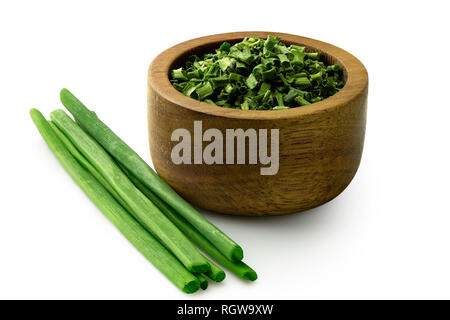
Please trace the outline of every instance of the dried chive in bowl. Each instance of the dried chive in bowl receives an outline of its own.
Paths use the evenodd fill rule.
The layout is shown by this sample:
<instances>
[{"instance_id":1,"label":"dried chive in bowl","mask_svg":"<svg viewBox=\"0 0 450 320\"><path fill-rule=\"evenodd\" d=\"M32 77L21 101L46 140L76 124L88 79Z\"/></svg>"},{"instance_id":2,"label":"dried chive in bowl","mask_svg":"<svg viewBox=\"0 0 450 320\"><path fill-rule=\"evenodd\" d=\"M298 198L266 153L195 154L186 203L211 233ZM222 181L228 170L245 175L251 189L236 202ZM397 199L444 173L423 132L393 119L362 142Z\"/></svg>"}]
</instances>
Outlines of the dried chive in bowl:
<instances>
[{"instance_id":1,"label":"dried chive in bowl","mask_svg":"<svg viewBox=\"0 0 450 320\"><path fill-rule=\"evenodd\" d=\"M266 40L254 37L246 37L242 41L231 46L228 42L224 42L215 52L206 54L201 58L195 55L189 57L183 67L171 71L170 76L171 82L174 87L185 95L194 99L222 107L246 110L276 110L293 108L318 102L338 92L344 85L339 65L326 65L320 60L321 52L306 52L305 47L296 45L286 46L279 37L274 37L269 35Z\"/></svg>"}]
</instances>

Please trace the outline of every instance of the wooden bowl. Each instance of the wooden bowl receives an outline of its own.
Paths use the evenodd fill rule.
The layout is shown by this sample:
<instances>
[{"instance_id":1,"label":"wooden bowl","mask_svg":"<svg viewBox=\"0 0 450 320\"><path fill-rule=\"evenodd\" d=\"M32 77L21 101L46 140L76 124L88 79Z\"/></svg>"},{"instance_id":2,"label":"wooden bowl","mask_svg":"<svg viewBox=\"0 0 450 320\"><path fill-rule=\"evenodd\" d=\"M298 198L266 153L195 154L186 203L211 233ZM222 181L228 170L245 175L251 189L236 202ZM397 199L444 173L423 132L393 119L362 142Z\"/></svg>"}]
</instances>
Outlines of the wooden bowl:
<instances>
[{"instance_id":1,"label":"wooden bowl","mask_svg":"<svg viewBox=\"0 0 450 320\"><path fill-rule=\"evenodd\" d=\"M333 45L312 39L289 34L269 32L234 32L203 37L183 42L168 49L155 58L148 71L148 120L151 157L156 171L182 196L192 204L208 210L227 214L256 216L285 214L303 211L323 204L339 195L351 181L357 171L362 154L365 132L368 85L368 74L362 63L351 54ZM336 94L320 102L305 106L285 110L267 111L228 109L207 104L185 96L174 88L169 81L169 71L182 66L189 55L213 52L224 40L234 44L247 36L266 38L268 35L279 36L284 43L306 46L310 50L320 51L326 63L341 65L345 82L344 88ZM171 141L172 132L178 128L186 128L194 138L194 120L202 120L203 131L215 127L225 135L226 129L279 129L279 172L275 175L260 175L261 165L249 164L183 164L175 165L171 159L171 151L178 141ZM204 141L203 147L209 143Z\"/></svg>"}]
</instances>

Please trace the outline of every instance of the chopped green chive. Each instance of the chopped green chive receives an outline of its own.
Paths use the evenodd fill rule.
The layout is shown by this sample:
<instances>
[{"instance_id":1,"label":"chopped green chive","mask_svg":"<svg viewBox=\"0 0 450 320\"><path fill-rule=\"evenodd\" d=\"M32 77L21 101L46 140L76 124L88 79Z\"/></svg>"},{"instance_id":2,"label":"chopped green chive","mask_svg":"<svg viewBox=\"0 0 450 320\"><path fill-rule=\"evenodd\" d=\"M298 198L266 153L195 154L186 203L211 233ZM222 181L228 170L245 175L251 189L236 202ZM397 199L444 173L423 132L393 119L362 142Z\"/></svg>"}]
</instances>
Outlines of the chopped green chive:
<instances>
[{"instance_id":1,"label":"chopped green chive","mask_svg":"<svg viewBox=\"0 0 450 320\"><path fill-rule=\"evenodd\" d=\"M233 66L236 60L229 57L225 57L217 61L221 70L224 71L225 71Z\"/></svg>"},{"instance_id":2,"label":"chopped green chive","mask_svg":"<svg viewBox=\"0 0 450 320\"><path fill-rule=\"evenodd\" d=\"M311 76L311 80L314 81L320 81L322 78L322 72L320 71L312 75Z\"/></svg>"},{"instance_id":3,"label":"chopped green chive","mask_svg":"<svg viewBox=\"0 0 450 320\"><path fill-rule=\"evenodd\" d=\"M230 50L231 45L227 42L223 42L219 49L219 50L225 52L229 52Z\"/></svg>"},{"instance_id":4,"label":"chopped green chive","mask_svg":"<svg viewBox=\"0 0 450 320\"><path fill-rule=\"evenodd\" d=\"M277 102L278 106L277 106L272 109L278 108L282 106L286 108L290 108L289 107L285 107L284 105L283 96L280 92L276 91L274 94L275 97Z\"/></svg>"},{"instance_id":5,"label":"chopped green chive","mask_svg":"<svg viewBox=\"0 0 450 320\"><path fill-rule=\"evenodd\" d=\"M188 80L188 79L185 74L182 68L178 68L180 69L173 70L172 73L172 77L173 79L182 80Z\"/></svg>"},{"instance_id":6,"label":"chopped green chive","mask_svg":"<svg viewBox=\"0 0 450 320\"><path fill-rule=\"evenodd\" d=\"M289 107L283 106L277 106L275 107L271 110L276 110L291 109Z\"/></svg>"},{"instance_id":7,"label":"chopped green chive","mask_svg":"<svg viewBox=\"0 0 450 320\"><path fill-rule=\"evenodd\" d=\"M280 62L280 65L284 67L289 67L290 65L289 59L287 58L286 54L278 54L277 56Z\"/></svg>"},{"instance_id":8,"label":"chopped green chive","mask_svg":"<svg viewBox=\"0 0 450 320\"><path fill-rule=\"evenodd\" d=\"M276 67L272 67L272 68L266 71L262 72L263 79L266 80L271 80L276 78L277 76L277 72L275 68Z\"/></svg>"},{"instance_id":9,"label":"chopped green chive","mask_svg":"<svg viewBox=\"0 0 450 320\"><path fill-rule=\"evenodd\" d=\"M317 52L313 52L311 53L306 53L306 56L310 59L314 60L318 60L320 56L321 55Z\"/></svg>"},{"instance_id":10,"label":"chopped green chive","mask_svg":"<svg viewBox=\"0 0 450 320\"><path fill-rule=\"evenodd\" d=\"M214 103L215 102L209 99L205 99L204 102L205 102L212 105L217 105Z\"/></svg>"},{"instance_id":11,"label":"chopped green chive","mask_svg":"<svg viewBox=\"0 0 450 320\"><path fill-rule=\"evenodd\" d=\"M284 96L283 100L287 103L290 104L294 99L296 97L299 95L300 91L294 88L291 88L288 93Z\"/></svg>"},{"instance_id":12,"label":"chopped green chive","mask_svg":"<svg viewBox=\"0 0 450 320\"><path fill-rule=\"evenodd\" d=\"M247 78L246 82L247 86L251 89L253 89L258 85L258 81L253 73Z\"/></svg>"},{"instance_id":13,"label":"chopped green chive","mask_svg":"<svg viewBox=\"0 0 450 320\"><path fill-rule=\"evenodd\" d=\"M307 77L300 77L295 79L295 85L296 85L301 88L307 88L311 86L311 83Z\"/></svg>"},{"instance_id":14,"label":"chopped green chive","mask_svg":"<svg viewBox=\"0 0 450 320\"><path fill-rule=\"evenodd\" d=\"M207 82L206 84L200 87L196 88L196 90L197 96L199 100L203 100L204 99L212 94L214 90L213 89L210 82Z\"/></svg>"},{"instance_id":15,"label":"chopped green chive","mask_svg":"<svg viewBox=\"0 0 450 320\"><path fill-rule=\"evenodd\" d=\"M269 91L271 87L270 83L265 82L263 83L262 83L260 88L258 92L258 94L263 94L263 95L268 91Z\"/></svg>"},{"instance_id":16,"label":"chopped green chive","mask_svg":"<svg viewBox=\"0 0 450 320\"><path fill-rule=\"evenodd\" d=\"M294 99L300 106L307 105L311 104L310 103L310 102L303 98L304 97L298 96Z\"/></svg>"}]
</instances>

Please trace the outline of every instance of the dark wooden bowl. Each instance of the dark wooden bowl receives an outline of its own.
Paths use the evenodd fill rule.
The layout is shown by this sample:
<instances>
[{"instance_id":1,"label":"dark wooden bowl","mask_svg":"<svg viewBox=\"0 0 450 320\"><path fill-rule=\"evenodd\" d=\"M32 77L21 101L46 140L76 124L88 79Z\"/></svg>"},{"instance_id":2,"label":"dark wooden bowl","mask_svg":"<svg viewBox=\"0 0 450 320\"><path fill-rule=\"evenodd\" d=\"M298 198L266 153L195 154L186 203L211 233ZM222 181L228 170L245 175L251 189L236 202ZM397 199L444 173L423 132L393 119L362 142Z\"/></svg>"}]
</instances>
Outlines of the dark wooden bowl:
<instances>
[{"instance_id":1,"label":"dark wooden bowl","mask_svg":"<svg viewBox=\"0 0 450 320\"><path fill-rule=\"evenodd\" d=\"M365 132L368 85L368 74L362 63L351 54L333 45L309 38L288 34L269 32L236 32L202 37L184 42L167 49L154 59L148 71L148 115L150 150L155 169L176 191L191 203L204 209L227 214L256 216L285 214L303 211L320 205L334 198L342 192L352 180L358 168L362 154ZM318 103L286 110L266 111L228 109L211 105L186 97L175 89L169 81L169 71L182 66L189 55L213 52L224 40L234 44L247 36L266 38L268 35L279 36L285 43L305 46L310 50L320 51L327 63L341 65L346 86L340 92ZM171 150L178 142L171 142L172 132L178 128L186 128L193 135L193 120L202 120L203 130L216 127L225 135L225 129L279 129L279 172L275 175L260 175L260 165L192 164L174 164L171 160Z\"/></svg>"}]
</instances>

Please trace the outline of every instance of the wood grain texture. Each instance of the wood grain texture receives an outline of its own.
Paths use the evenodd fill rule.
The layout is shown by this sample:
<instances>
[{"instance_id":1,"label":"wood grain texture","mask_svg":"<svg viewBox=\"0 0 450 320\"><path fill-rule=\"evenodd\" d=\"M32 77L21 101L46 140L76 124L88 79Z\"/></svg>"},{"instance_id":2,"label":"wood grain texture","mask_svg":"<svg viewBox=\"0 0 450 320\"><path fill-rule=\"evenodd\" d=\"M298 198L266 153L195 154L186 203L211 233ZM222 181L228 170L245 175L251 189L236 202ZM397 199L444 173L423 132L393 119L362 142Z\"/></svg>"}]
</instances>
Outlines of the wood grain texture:
<instances>
[{"instance_id":1,"label":"wood grain texture","mask_svg":"<svg viewBox=\"0 0 450 320\"><path fill-rule=\"evenodd\" d=\"M295 35L270 32L238 32L208 36L187 41L168 49L155 58L148 71L148 118L150 149L155 169L176 191L191 203L205 209L226 214L258 216L284 214L298 212L318 206L334 198L348 186L358 169L363 149L366 121L368 82L367 71L360 61L346 51L327 43ZM247 35L265 38L269 35L280 36L284 43L307 46L308 50L321 51L327 63L337 63L342 67L345 81L345 87L335 95L320 102L293 109L273 111L240 110L217 107L186 97L175 89L169 81L169 71L182 65L187 57L194 53L198 55L212 51L225 41L233 43L240 41ZM208 165L204 164L176 165L171 162L171 151L176 142L171 142L171 133L178 128L186 128L193 134L193 120L203 120L203 131L209 128L217 128L225 135L225 129L280 129L280 165L278 173L272 176L260 176L260 165Z\"/></svg>"}]
</instances>

